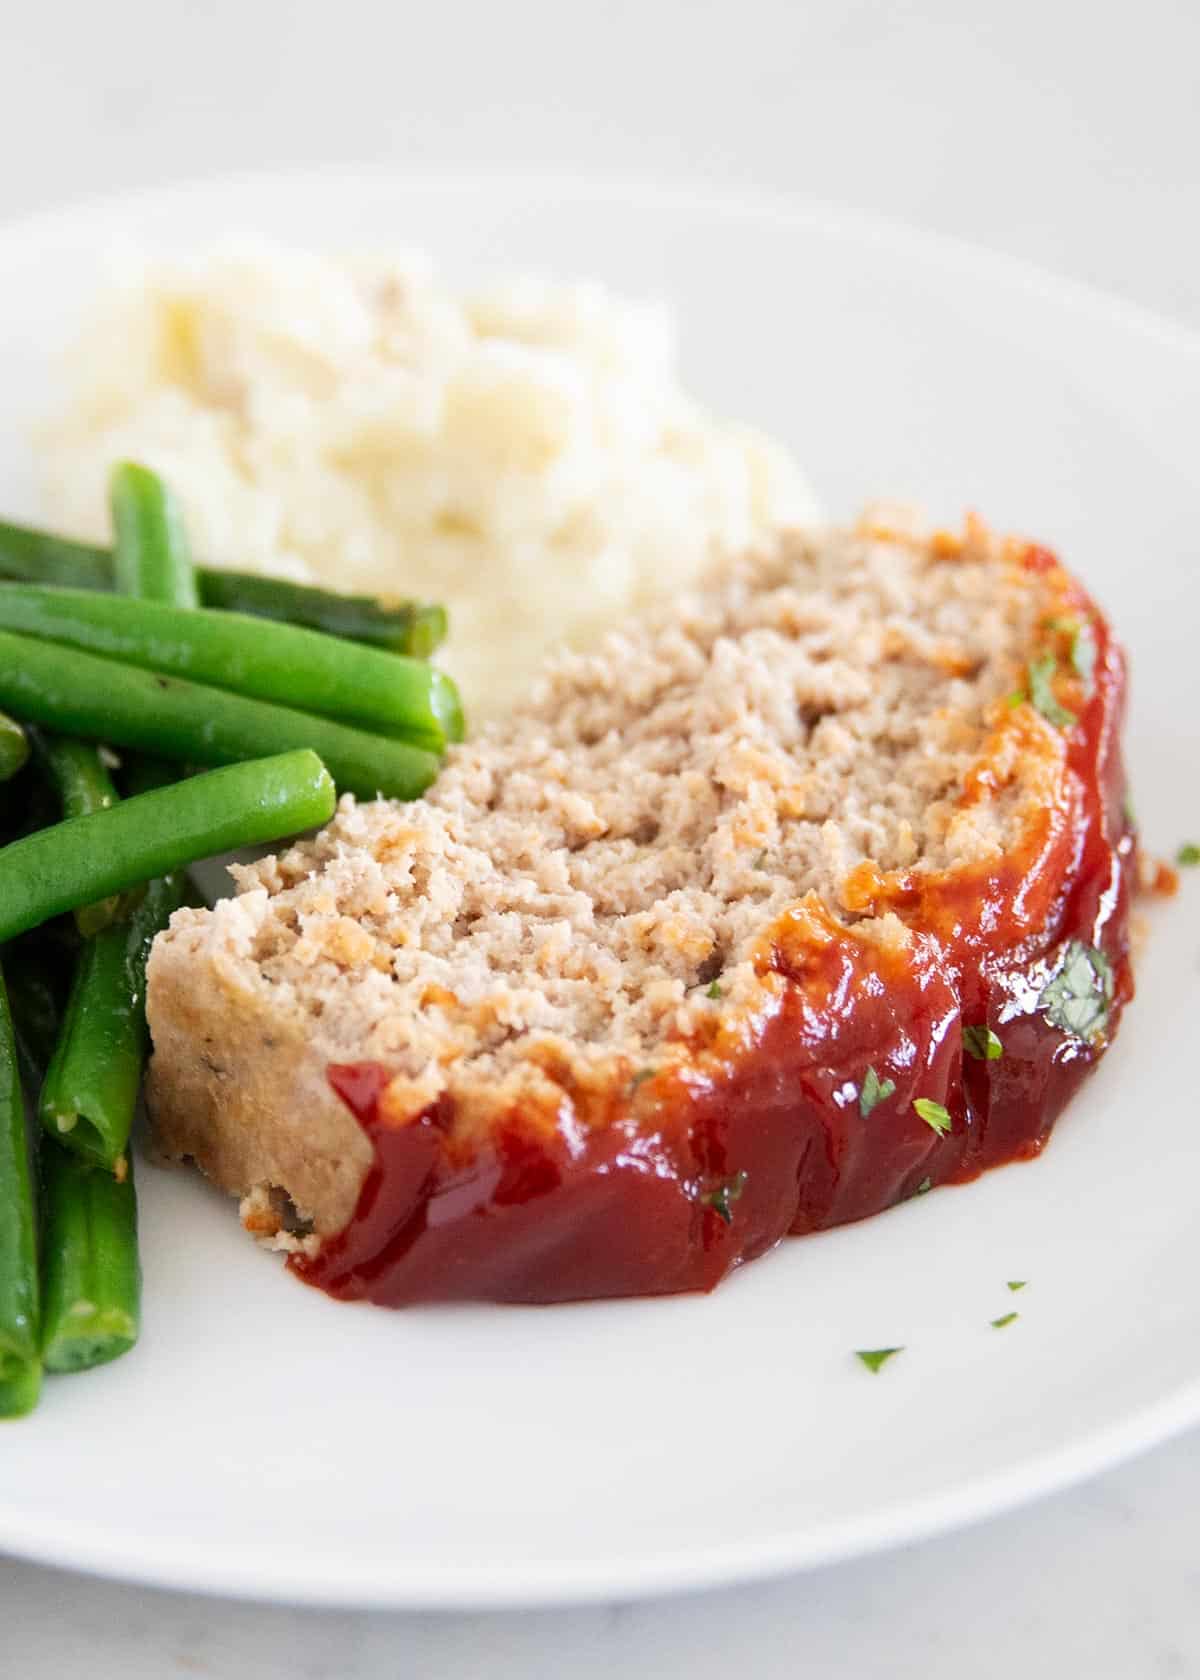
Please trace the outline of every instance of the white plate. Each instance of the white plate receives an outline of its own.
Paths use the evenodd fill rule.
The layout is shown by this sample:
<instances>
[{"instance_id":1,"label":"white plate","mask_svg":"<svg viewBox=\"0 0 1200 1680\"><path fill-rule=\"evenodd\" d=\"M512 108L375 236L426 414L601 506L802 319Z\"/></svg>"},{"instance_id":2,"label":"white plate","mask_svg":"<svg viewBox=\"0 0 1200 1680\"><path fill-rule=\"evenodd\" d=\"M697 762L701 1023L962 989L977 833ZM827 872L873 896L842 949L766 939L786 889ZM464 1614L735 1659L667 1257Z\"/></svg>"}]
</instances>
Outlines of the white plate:
<instances>
[{"instance_id":1,"label":"white plate","mask_svg":"<svg viewBox=\"0 0 1200 1680\"><path fill-rule=\"evenodd\" d=\"M1196 1218L1197 883L1155 926L1119 1043L1038 1162L928 1197L858 1227L790 1243L708 1297L547 1309L476 1307L391 1313L336 1305L296 1283L243 1239L230 1206L191 1176L143 1171L145 1335L132 1357L88 1376L50 1381L38 1414L0 1432L0 1545L33 1557L173 1586L336 1604L419 1606L543 1603L701 1586L847 1557L995 1512L1105 1466L1200 1418L1200 1222ZM710 402L786 436L836 514L880 493L914 498L948 521L968 507L1060 547L1109 608L1132 651L1135 689L1129 744L1139 810L1152 845L1200 837L1197 510L1200 500L1200 343L1131 310L988 256L838 213L514 179L414 183L322 177L203 186L44 217L0 235L0 509L33 512L26 424L49 400L52 360L116 235L177 247L232 228L336 242L391 238L430 245L454 272L538 265L668 297L681 313L688 377ZM876 1377L851 1350L900 1342L908 1350ZM988 1322L1016 1304L1020 1321L999 1333Z\"/></svg>"}]
</instances>

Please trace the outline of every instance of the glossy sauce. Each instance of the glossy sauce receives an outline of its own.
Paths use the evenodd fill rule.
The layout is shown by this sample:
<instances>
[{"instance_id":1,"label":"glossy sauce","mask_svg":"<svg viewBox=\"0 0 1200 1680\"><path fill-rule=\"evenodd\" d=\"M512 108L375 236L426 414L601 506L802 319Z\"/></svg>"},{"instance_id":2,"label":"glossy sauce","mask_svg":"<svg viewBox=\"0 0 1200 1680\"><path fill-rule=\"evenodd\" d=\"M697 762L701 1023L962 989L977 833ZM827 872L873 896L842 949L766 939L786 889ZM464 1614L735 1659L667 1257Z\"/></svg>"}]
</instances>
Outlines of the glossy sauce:
<instances>
[{"instance_id":1,"label":"glossy sauce","mask_svg":"<svg viewBox=\"0 0 1200 1680\"><path fill-rule=\"evenodd\" d=\"M695 1045L655 1076L604 1095L573 1089L570 1068L554 1068L562 1096L555 1114L512 1112L482 1140L463 1142L448 1097L416 1116L388 1114L386 1070L373 1062L331 1067L327 1077L372 1141L375 1159L351 1223L313 1258L292 1257L298 1275L336 1296L391 1305L455 1298L532 1302L712 1289L733 1267L768 1250L780 1239L867 1217L932 1186L971 1179L987 1168L1038 1154L1059 1114L1106 1047L1133 989L1128 950L1128 915L1136 861L1119 748L1125 664L1098 611L1070 584L1071 609L1090 624L1097 649L1090 694L1077 684L1076 723L1064 731L1066 769L1020 849L996 864L939 875L884 875L866 864L851 879L864 913L893 909L915 937L907 948L890 951L835 921L815 900L802 901L764 934L759 965L765 984L760 1012ZM1112 968L1113 994L1103 1035L1092 1043L1047 1022L1038 1001L1072 940L1102 950ZM988 1025L1004 1045L1000 1060L977 1060L964 1053L962 1028ZM951 1131L940 1136L911 1106L918 1096L941 1103L951 1116ZM869 1067L895 1090L863 1117L859 1097ZM1058 566L1047 550L1029 549L1023 563L1042 574ZM1029 728L1028 708L1019 708L1001 729Z\"/></svg>"}]
</instances>

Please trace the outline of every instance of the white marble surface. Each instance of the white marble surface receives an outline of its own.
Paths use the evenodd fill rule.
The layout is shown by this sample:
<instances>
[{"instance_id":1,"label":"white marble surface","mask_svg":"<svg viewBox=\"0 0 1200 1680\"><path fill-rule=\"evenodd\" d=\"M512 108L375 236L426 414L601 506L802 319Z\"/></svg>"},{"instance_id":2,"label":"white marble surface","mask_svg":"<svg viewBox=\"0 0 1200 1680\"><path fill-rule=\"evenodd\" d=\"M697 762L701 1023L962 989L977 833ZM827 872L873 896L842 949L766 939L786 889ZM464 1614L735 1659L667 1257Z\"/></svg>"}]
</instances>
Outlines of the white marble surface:
<instances>
[{"instance_id":1,"label":"white marble surface","mask_svg":"<svg viewBox=\"0 0 1200 1680\"><path fill-rule=\"evenodd\" d=\"M187 8L135 0L50 0L39 7L0 6L0 217L81 195L231 169L370 161L406 166L535 163L714 185L771 187L875 209L1027 257L1200 325L1200 10L1183 0L1144 0L1137 8L1085 5L1082 0L923 0L609 0L604 6L560 0L441 0L429 7L396 0L193 0ZM1200 1674L1200 1439L1192 1435L1064 1496L966 1533L786 1582L637 1607L487 1616L322 1615L161 1595L0 1562L0 1674L29 1680L200 1675L219 1680L390 1680L394 1676L692 1675L924 1676L924 1680L1082 1674L1096 1680Z\"/></svg>"}]
</instances>

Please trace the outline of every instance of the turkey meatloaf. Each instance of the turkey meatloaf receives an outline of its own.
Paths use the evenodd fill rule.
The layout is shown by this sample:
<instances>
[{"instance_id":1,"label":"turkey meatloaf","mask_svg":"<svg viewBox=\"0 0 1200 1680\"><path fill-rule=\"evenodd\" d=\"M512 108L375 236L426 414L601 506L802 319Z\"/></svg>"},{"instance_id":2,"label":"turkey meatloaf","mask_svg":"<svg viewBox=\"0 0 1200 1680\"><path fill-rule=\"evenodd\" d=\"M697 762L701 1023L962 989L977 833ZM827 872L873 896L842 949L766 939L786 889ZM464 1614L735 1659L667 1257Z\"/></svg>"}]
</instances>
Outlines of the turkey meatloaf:
<instances>
[{"instance_id":1,"label":"turkey meatloaf","mask_svg":"<svg viewBox=\"0 0 1200 1680\"><path fill-rule=\"evenodd\" d=\"M669 613L610 637L597 654L560 657L514 716L453 753L428 796L411 804L343 800L330 826L279 856L235 870L239 894L209 910L180 910L149 964L150 1107L161 1153L192 1162L241 1200L246 1228L290 1250L292 1267L334 1294L392 1304L450 1296L535 1301L706 1288L783 1237L872 1214L928 1188L1040 1150L1060 1109L1109 1042L1131 989L1126 927L1133 859L1118 741L1125 667L1099 611L1049 551L968 525L964 535L917 535L868 519L853 530L786 538L776 552L743 558Z\"/></svg>"}]
</instances>

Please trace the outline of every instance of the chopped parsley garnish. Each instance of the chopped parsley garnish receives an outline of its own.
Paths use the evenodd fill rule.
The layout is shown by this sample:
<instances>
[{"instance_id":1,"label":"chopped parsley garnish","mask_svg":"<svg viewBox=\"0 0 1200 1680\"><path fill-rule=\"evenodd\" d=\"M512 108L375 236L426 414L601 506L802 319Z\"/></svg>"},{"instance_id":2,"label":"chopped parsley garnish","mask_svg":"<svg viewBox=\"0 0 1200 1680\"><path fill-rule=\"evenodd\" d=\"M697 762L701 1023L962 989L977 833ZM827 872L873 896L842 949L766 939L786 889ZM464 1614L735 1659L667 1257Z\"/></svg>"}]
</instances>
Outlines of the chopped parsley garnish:
<instances>
[{"instance_id":1,"label":"chopped parsley garnish","mask_svg":"<svg viewBox=\"0 0 1200 1680\"><path fill-rule=\"evenodd\" d=\"M1009 709L1014 709L1025 702L1028 697L1026 693L1023 689L1018 689L1011 692L1006 698L1006 704Z\"/></svg>"},{"instance_id":2,"label":"chopped parsley garnish","mask_svg":"<svg viewBox=\"0 0 1200 1680\"><path fill-rule=\"evenodd\" d=\"M1176 864L1181 867L1192 867L1200 865L1200 846L1193 842L1187 842L1180 846L1176 855Z\"/></svg>"},{"instance_id":3,"label":"chopped parsley garnish","mask_svg":"<svg viewBox=\"0 0 1200 1680\"><path fill-rule=\"evenodd\" d=\"M1094 634L1090 625L1083 623L1076 628L1073 638L1071 652L1072 667L1081 680L1086 696L1090 696L1094 687L1094 672L1097 650Z\"/></svg>"},{"instance_id":4,"label":"chopped parsley garnish","mask_svg":"<svg viewBox=\"0 0 1200 1680\"><path fill-rule=\"evenodd\" d=\"M742 1170L705 1193L699 1198L703 1203L712 1209L723 1222L728 1225L732 1224L733 1218L732 1205L741 1197L747 1181L747 1173Z\"/></svg>"},{"instance_id":5,"label":"chopped parsley garnish","mask_svg":"<svg viewBox=\"0 0 1200 1680\"><path fill-rule=\"evenodd\" d=\"M1092 1040L1103 1032L1107 1024L1114 988L1112 968L1104 952L1076 940L1068 943L1061 967L1039 995L1038 1006L1049 1023L1080 1038Z\"/></svg>"},{"instance_id":6,"label":"chopped parsley garnish","mask_svg":"<svg viewBox=\"0 0 1200 1680\"><path fill-rule=\"evenodd\" d=\"M870 1372L877 1373L887 1361L900 1352L904 1351L903 1347L889 1347L872 1350L856 1350L855 1356Z\"/></svg>"},{"instance_id":7,"label":"chopped parsley garnish","mask_svg":"<svg viewBox=\"0 0 1200 1680\"><path fill-rule=\"evenodd\" d=\"M1034 706L1050 723L1060 728L1065 728L1077 723L1076 715L1061 705L1054 694L1053 683L1057 662L1053 654L1046 655L1030 663L1028 668L1030 697Z\"/></svg>"},{"instance_id":8,"label":"chopped parsley garnish","mask_svg":"<svg viewBox=\"0 0 1200 1680\"><path fill-rule=\"evenodd\" d=\"M962 1037L965 1050L975 1059L986 1061L999 1060L1003 1055L1003 1046L998 1036L987 1026L974 1025L963 1027Z\"/></svg>"},{"instance_id":9,"label":"chopped parsley garnish","mask_svg":"<svg viewBox=\"0 0 1200 1680\"><path fill-rule=\"evenodd\" d=\"M952 1126L951 1116L945 1106L931 1099L919 1098L914 1100L913 1107L917 1114L939 1135L944 1135L950 1131Z\"/></svg>"},{"instance_id":10,"label":"chopped parsley garnish","mask_svg":"<svg viewBox=\"0 0 1200 1680\"><path fill-rule=\"evenodd\" d=\"M1006 1286L1010 1292L1018 1292L1027 1286L1027 1280L1011 1280L1007 1282Z\"/></svg>"},{"instance_id":11,"label":"chopped parsley garnish","mask_svg":"<svg viewBox=\"0 0 1200 1680\"><path fill-rule=\"evenodd\" d=\"M642 1084L656 1075L657 1069L650 1067L646 1067L638 1070L632 1077L631 1083L632 1089L636 1089Z\"/></svg>"},{"instance_id":12,"label":"chopped parsley garnish","mask_svg":"<svg viewBox=\"0 0 1200 1680\"><path fill-rule=\"evenodd\" d=\"M932 1188L932 1181L930 1177L926 1176L918 1185L913 1193L913 1196L921 1196L929 1192Z\"/></svg>"},{"instance_id":13,"label":"chopped parsley garnish","mask_svg":"<svg viewBox=\"0 0 1200 1680\"><path fill-rule=\"evenodd\" d=\"M880 1080L873 1066L868 1066L859 1094L860 1115L865 1119L878 1104L891 1096L895 1090L895 1082L889 1078Z\"/></svg>"},{"instance_id":14,"label":"chopped parsley garnish","mask_svg":"<svg viewBox=\"0 0 1200 1680\"><path fill-rule=\"evenodd\" d=\"M1122 809L1127 825L1132 828L1137 828L1137 819L1135 809L1130 792L1128 790L1123 794Z\"/></svg>"},{"instance_id":15,"label":"chopped parsley garnish","mask_svg":"<svg viewBox=\"0 0 1200 1680\"><path fill-rule=\"evenodd\" d=\"M1046 628L1068 635L1071 639L1070 653L1071 667L1084 685L1085 694L1090 696L1093 688L1093 677L1097 651L1094 633L1091 625L1072 616L1053 616L1044 621Z\"/></svg>"},{"instance_id":16,"label":"chopped parsley garnish","mask_svg":"<svg viewBox=\"0 0 1200 1680\"><path fill-rule=\"evenodd\" d=\"M722 996L722 989L718 981L714 979L707 988L705 994L706 998L713 1000L719 1000Z\"/></svg>"},{"instance_id":17,"label":"chopped parsley garnish","mask_svg":"<svg viewBox=\"0 0 1200 1680\"><path fill-rule=\"evenodd\" d=\"M1019 1318L1019 1313L1015 1311L1011 1311L991 1321L990 1320L991 1327L999 1329L1007 1326Z\"/></svg>"}]
</instances>

